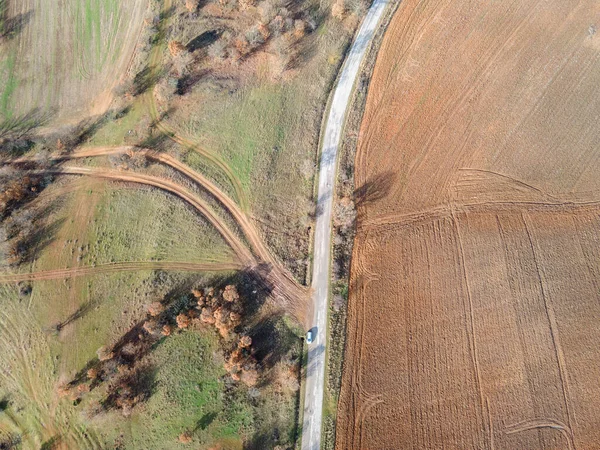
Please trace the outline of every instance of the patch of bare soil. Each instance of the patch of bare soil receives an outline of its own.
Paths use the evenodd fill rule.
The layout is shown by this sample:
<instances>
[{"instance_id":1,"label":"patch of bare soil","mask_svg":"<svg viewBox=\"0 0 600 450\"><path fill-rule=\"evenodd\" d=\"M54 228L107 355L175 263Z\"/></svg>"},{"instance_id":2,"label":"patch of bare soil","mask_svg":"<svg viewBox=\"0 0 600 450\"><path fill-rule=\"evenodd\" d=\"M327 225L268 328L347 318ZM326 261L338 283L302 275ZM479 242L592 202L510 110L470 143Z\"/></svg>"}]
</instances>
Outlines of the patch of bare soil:
<instances>
[{"instance_id":1,"label":"patch of bare soil","mask_svg":"<svg viewBox=\"0 0 600 450\"><path fill-rule=\"evenodd\" d=\"M347 344L335 448L476 448L481 449L600 448L599 390L599 353L600 219L600 165L598 116L600 112L600 38L596 32L600 4L593 1L495 2L403 1L387 32L375 69L360 135L356 163L358 227L352 262Z\"/></svg>"}]
</instances>

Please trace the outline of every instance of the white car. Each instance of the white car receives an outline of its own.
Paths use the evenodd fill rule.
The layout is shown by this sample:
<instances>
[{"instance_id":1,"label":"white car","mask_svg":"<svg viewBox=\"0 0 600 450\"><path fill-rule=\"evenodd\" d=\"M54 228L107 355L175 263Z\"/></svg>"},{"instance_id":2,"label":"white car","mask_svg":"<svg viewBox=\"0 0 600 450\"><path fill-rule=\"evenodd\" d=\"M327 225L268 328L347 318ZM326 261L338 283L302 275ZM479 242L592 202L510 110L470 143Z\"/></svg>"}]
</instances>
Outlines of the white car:
<instances>
[{"instance_id":1,"label":"white car","mask_svg":"<svg viewBox=\"0 0 600 450\"><path fill-rule=\"evenodd\" d=\"M311 344L314 340L316 333L316 327L311 329L307 332L306 337L307 344Z\"/></svg>"}]
</instances>

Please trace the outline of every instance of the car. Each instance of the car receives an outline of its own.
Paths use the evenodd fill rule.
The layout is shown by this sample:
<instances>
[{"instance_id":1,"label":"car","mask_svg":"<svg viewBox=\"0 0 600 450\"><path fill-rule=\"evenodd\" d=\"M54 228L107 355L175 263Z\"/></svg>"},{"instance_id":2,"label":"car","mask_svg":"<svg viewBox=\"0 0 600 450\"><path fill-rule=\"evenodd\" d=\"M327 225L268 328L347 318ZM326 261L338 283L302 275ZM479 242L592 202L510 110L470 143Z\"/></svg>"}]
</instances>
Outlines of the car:
<instances>
[{"instance_id":1,"label":"car","mask_svg":"<svg viewBox=\"0 0 600 450\"><path fill-rule=\"evenodd\" d=\"M306 336L306 340L307 344L311 344L316 336L316 327L314 327L307 332Z\"/></svg>"}]
</instances>

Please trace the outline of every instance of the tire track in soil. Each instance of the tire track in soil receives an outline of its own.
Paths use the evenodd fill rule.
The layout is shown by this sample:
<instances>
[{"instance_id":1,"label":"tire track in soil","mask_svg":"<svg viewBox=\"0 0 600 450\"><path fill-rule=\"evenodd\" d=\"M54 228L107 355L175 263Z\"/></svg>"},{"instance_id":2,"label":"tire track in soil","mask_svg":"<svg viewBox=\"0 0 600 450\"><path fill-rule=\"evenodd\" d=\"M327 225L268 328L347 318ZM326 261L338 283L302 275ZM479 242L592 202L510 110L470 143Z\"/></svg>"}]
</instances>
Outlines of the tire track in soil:
<instances>
[{"instance_id":1,"label":"tire track in soil","mask_svg":"<svg viewBox=\"0 0 600 450\"><path fill-rule=\"evenodd\" d=\"M225 226L218 225L219 221L209 205L188 190L169 180L143 175L136 176L134 172L112 171L110 176L105 176L113 179L151 185L172 193L191 204L203 214L208 213L213 219L212 223L221 233L221 229L232 238L230 245L241 257L243 264L247 266L255 266L259 263L267 263L268 268L261 267L260 270L274 289L273 294L283 300L285 305L299 318L304 318L308 304L309 288L299 285L282 263L275 258L265 246L257 230L240 207L225 194L213 183L205 177L170 155L130 146L101 146L99 147L85 147L70 154L50 156L51 160L59 161L132 152L141 152L149 158L167 165L191 179L223 205L236 221L261 261L257 262L253 257ZM29 156L8 160L5 163L21 164L33 161ZM89 175L92 169L76 168L70 168L77 171L79 175ZM120 178L129 174L137 180L125 180ZM182 192L187 193L185 198L181 196ZM96 168L94 174L98 176L99 172Z\"/></svg>"},{"instance_id":2,"label":"tire track in soil","mask_svg":"<svg viewBox=\"0 0 600 450\"><path fill-rule=\"evenodd\" d=\"M207 178L198 172L195 171L177 159L170 155L132 146L103 146L99 147L85 147L80 150L70 154L50 157L51 159L59 161L82 158L103 156L122 153L129 153L134 152L145 155L149 159L162 163L185 175L205 190L227 209L228 212L233 216L253 247L258 256L263 260L272 264L281 264L272 255L266 247L256 229L247 216L234 201L229 198L220 188ZM22 163L31 161L31 158L19 158L11 161L13 163Z\"/></svg>"},{"instance_id":3,"label":"tire track in soil","mask_svg":"<svg viewBox=\"0 0 600 450\"><path fill-rule=\"evenodd\" d=\"M298 284L290 273L268 254L259 237L251 233L250 229L244 230L250 232L246 235L259 257L258 261L240 239L226 226L205 201L185 188L171 181L162 178L128 172L111 170L74 167L62 167L64 168L38 171L32 171L36 173L53 173L57 175L83 175L100 177L117 181L130 182L152 186L172 194L185 201L206 217L209 222L213 225L240 259L241 264L259 272L267 284L272 290L273 297L277 299L279 304L303 322L308 304L308 289Z\"/></svg>"},{"instance_id":4,"label":"tire track in soil","mask_svg":"<svg viewBox=\"0 0 600 450\"><path fill-rule=\"evenodd\" d=\"M573 415L573 409L571 404L568 377L567 366L560 339L557 321L554 311L550 301L546 286L545 277L543 270L539 265L538 260L539 249L532 233L533 228L529 217L525 211L521 215L527 237L530 243L533 260L546 312L552 339L552 343L555 353L559 371L562 391L567 417L570 442L576 448L573 428L573 424L577 422Z\"/></svg>"},{"instance_id":5,"label":"tire track in soil","mask_svg":"<svg viewBox=\"0 0 600 450\"><path fill-rule=\"evenodd\" d=\"M480 405L480 409L477 413L478 419L480 419L488 437L490 436L491 424L489 421L486 423L484 412L486 408L482 379L477 350L477 342L475 326L475 317L471 289L465 255L462 236L459 221L456 215L456 211L452 207L451 212L452 220L456 234L456 242L458 249L458 253L460 260L459 264L466 290L464 297L466 297L466 305L465 310L468 311L468 319L465 324L467 327L466 331L475 378L476 387L479 395Z\"/></svg>"},{"instance_id":6,"label":"tire track in soil","mask_svg":"<svg viewBox=\"0 0 600 450\"><path fill-rule=\"evenodd\" d=\"M383 231L389 228L407 227L451 216L453 210L460 213L467 212L477 213L507 211L517 212L526 211L534 212L539 211L552 211L559 212L574 211L583 212L596 210L600 205L600 201L573 201L551 202L523 201L495 201L475 203L455 204L445 204L415 212L407 213L398 213L376 216L372 218L367 218L357 225L357 230L379 230Z\"/></svg>"},{"instance_id":7,"label":"tire track in soil","mask_svg":"<svg viewBox=\"0 0 600 450\"><path fill-rule=\"evenodd\" d=\"M393 232L400 228L411 229L422 223L442 218L453 220L456 236L453 243L458 248L456 258L440 260L458 265L456 279L465 278L466 288L457 292L463 299L449 314L453 319L457 308L463 316L461 327L467 326L468 339L465 343L465 356L471 349L472 365L478 377L479 398L472 402L471 410L482 408L480 415L470 411L475 429L480 428L482 433L480 444L470 444L478 448L531 448L527 444L515 447L514 442L535 444L535 436L543 434L533 432L509 439L505 436L533 429L550 428L559 430L567 438L569 449L576 449L579 442L581 447L594 448L597 442L596 419L593 408L595 401L588 399L582 402L582 388L595 389L594 382L586 379L582 361L572 364L573 352L580 358L580 349L573 349L575 336L569 333L575 319L570 315L567 323L563 315L568 307L568 314L575 314L576 297L571 308L569 295L594 295L598 289L568 291L568 282L573 282L573 273L577 270L578 256L565 252L567 244L554 248L548 241L566 230L562 227L547 231L541 218L545 212L571 216L571 220L581 218L581 213L597 218L600 207L598 192L594 192L595 184L580 186L576 183L548 187L540 173L543 167L530 177L526 171L512 170L514 166L488 163L476 150L487 156L503 145L502 132L509 134L521 129L533 135L527 137L536 144L536 132L545 131L544 126L534 127L539 124L524 123L536 110L545 111L548 116L560 112L563 103L572 103L580 98L579 85L589 85L588 74L593 66L591 60L600 56L576 51L584 37L588 43L592 39L583 35L590 12L597 13L598 8L590 1L573 4L573 9L561 2L527 2L519 0L497 5L489 10L476 2L465 3L472 9L461 8L443 28L449 29L448 34L440 33L436 15L431 13L427 6L434 5L437 10L446 3L408 0L408 7L398 11L403 20L396 20L397 25L392 33L393 39L387 38L387 46L382 48L382 52L394 56L388 61L383 61L387 55L379 54L374 77L368 96L367 107L370 111L363 119L363 131L356 162L357 172L356 178L358 186L370 180L373 171L377 171L376 159L381 159L381 172L392 165L404 174L403 158L407 159L407 171L413 175L404 177L392 186L387 201L381 201L379 205L363 205L364 214L359 214L358 237L365 260L368 264L371 258L388 263L389 251L377 253L382 246L404 245L400 241L406 238L439 240L440 231L436 228L428 235L399 234L395 243ZM360 260L353 271L354 311L350 307L347 351L352 363L344 367L345 396L343 383L338 416L338 448L351 448L370 447L369 443L394 442L385 435L386 431L392 435L396 430L388 428L392 422L383 417L379 417L385 425L378 427L374 420L369 424L379 430L368 430L363 439L359 441L356 415L360 415L358 398L363 395L362 387L356 383L362 371L364 379L369 371L388 370L383 359L379 367L364 353L362 364L357 359L362 351L360 339L360 331L366 316L373 313L373 308L385 308L392 290L388 277L407 277L401 272L397 273L390 259L390 272L381 271L384 288L380 289L380 298L377 298L377 286L370 286L369 298L365 298L363 274ZM514 333L515 343L517 338L530 347L530 353L546 351L540 356L534 355L531 365L522 376L529 379L521 380L516 373L513 378L499 380L499 373L489 373L491 359L495 364L505 360L504 355L495 356L493 352L513 347L499 342L497 348L488 346L497 344L490 339L485 340L486 326L495 326L496 316L492 316L493 308L487 309L482 306L493 305L499 309L507 304L506 318L512 318L511 304L504 298L481 298L486 293L511 294L515 287L519 289L511 301L523 303L515 311L533 315L527 322L518 317L511 324L519 333ZM451 77L457 71L462 77L457 76L458 82L455 87L450 79L432 77L422 87L429 96L436 94L435 83L443 82L439 96L435 97L437 109L424 107L421 115L415 113L409 106L419 100L419 85L415 83L415 95L407 91L408 99L403 95L386 95L391 87L402 92L403 74L400 70L411 64L410 51L433 49L429 61L425 57L422 63L438 73L445 74L443 63L436 59L435 53L440 51L440 42L423 42L429 36L453 39L452 32L459 37L457 57L447 60L449 68L447 72ZM505 257L497 260L486 259L486 253L478 253L469 246L487 238L485 233L499 233L488 221L481 220L480 228L470 230L462 215L470 212L495 215L505 213L510 218L521 217L525 227L524 231L521 222L512 224L507 233L515 235L509 243L500 238L502 246L514 246L510 261L500 250L496 256ZM469 421L469 413L461 417L449 416L428 418L424 415L418 416L419 422L414 425L428 438L425 442L460 447L467 446L467 439L472 439L474 430L460 429L457 419L461 423ZM592 96L581 103L585 106L578 113L589 119L589 127L582 136L575 136L578 140L573 142L572 157L565 164L564 171L548 172L548 178L559 178L573 173L583 179L582 183L589 180L591 171L578 170L580 166L595 166L598 160L595 153L589 152L580 157L575 147L580 142L589 146L596 128L592 122L593 113L597 108L597 99ZM573 244L581 246L581 253L587 258L583 261L592 275L600 272L595 266L596 255L595 230L589 231L582 222L579 241ZM447 168L448 172L468 171L481 172L481 176L469 173L461 180L469 191L450 198L446 198L449 177L443 172ZM528 111L509 111L507 107L499 102L497 107L488 107L485 102L496 98L506 100L523 99L523 103L530 106L526 120L520 117ZM520 389L528 390L534 384L536 394L540 394L544 382L553 390L533 398L516 398L517 404L507 404L520 394ZM494 268L502 269L509 263L522 265L521 277L514 282L512 273L495 273ZM556 84L552 90L547 88L557 79L563 79L571 76L573 83L558 96ZM561 444L561 436L549 435L536 441L548 447ZM479 48L475 45L472 57L461 61L459 53L469 51L478 39L486 39L486 45ZM365 235L368 231L381 236L381 245L371 248ZM558 151L568 145L571 135L566 133L556 139ZM573 272L568 272L569 279L560 284L560 270L561 266L568 266ZM416 300L429 299L433 295L424 288L415 294ZM410 435L398 435L398 439L408 436L406 441L396 440L396 448L411 444ZM409 179L423 182L403 191L403 184ZM530 78L522 77L521 85L517 85L520 69L529 70ZM554 156L553 147L538 155L541 160ZM386 392L385 380L381 388L371 382L366 388ZM419 197L418 189L422 190L427 198L420 203L409 196ZM445 86L456 92L455 98L445 98ZM465 358L466 377L471 378L473 371L469 366L470 361ZM558 18L554 24L552 16L552 3L556 4ZM406 113L412 120L422 119L423 125L410 122L399 110ZM431 337L442 353L444 343L436 342L435 329ZM576 16L577 20L569 21L560 14L567 9L568 16ZM527 151L530 141L523 138L521 143L522 151ZM562 69L572 60L579 63L567 71ZM457 380L441 381L437 388L443 388ZM424 27L433 28L430 35L419 35ZM405 261L420 260L426 257L408 255ZM401 417L407 422L417 416L402 413ZM388 345L392 346L391 342L374 342L372 347ZM392 413L387 404L378 414ZM429 388L431 374L422 374ZM479 273L490 277L483 281L475 277ZM535 45L537 54L533 56L527 51ZM419 139L411 135L411 126L420 127L414 133ZM411 272L413 278L420 279L424 274ZM501 91L505 83L509 89L515 87L515 91ZM504 157L516 159L516 150ZM553 257L565 258L553 266ZM489 288L484 283L497 283L497 288ZM404 402L401 406L412 412L413 408ZM468 119L458 125L456 117ZM592 355L590 347L586 347L586 357ZM489 85L495 83L500 87L488 90ZM398 55L409 60L398 63ZM552 420L555 414L565 423ZM428 176L439 184L431 186ZM481 134L469 134L469 129L475 130ZM481 247L494 250L494 244ZM514 63L515 70L506 69L509 65ZM414 447L417 434L413 434L412 443ZM498 18L491 18L490 12L495 12ZM473 29L468 29L469 21L473 21ZM598 282L594 278L592 286L597 288ZM464 62L464 76L459 72ZM533 327L519 330L525 324ZM534 348L538 341L545 345ZM470 152L477 157L469 160ZM495 141L487 136L499 136ZM457 390L448 390L452 394L458 394ZM440 161L436 160L438 146ZM389 384L395 388L402 383ZM503 121L507 123L506 130L502 127ZM501 331L503 323L498 322L498 326ZM476 113L469 117L472 108ZM403 156L412 150L416 153ZM450 120L451 115L455 115L455 121ZM568 116L565 120L579 118ZM484 195L479 197L478 188ZM471 165L475 168L460 168ZM505 423L514 423L505 428ZM381 431L384 435L378 435L376 431ZM446 277L449 286L452 281ZM395 448L392 444L385 448ZM479 363L482 371L479 376ZM505 318L503 313L497 317ZM571 73L581 69L580 73ZM543 363L543 367L534 366ZM442 434L447 429L448 435ZM426 401L428 397L418 400ZM461 27L464 22L467 28Z\"/></svg>"},{"instance_id":8,"label":"tire track in soil","mask_svg":"<svg viewBox=\"0 0 600 450\"><path fill-rule=\"evenodd\" d=\"M130 182L152 186L175 195L190 204L202 214L217 230L234 251L244 264L251 265L257 262L254 257L236 235L227 226L222 223L220 219L212 210L206 202L187 189L169 180L157 177L146 175L101 168L67 167L66 166L59 169L51 169L43 171L34 171L34 173L51 173L57 175L85 175L108 179L117 181Z\"/></svg>"},{"instance_id":9,"label":"tire track in soil","mask_svg":"<svg viewBox=\"0 0 600 450\"><path fill-rule=\"evenodd\" d=\"M199 143L187 137L180 136L175 129L162 121L158 109L152 88L144 93L142 98L152 119L156 125L156 129L178 144L197 153L215 165L224 173L234 189L237 198L241 207L246 212L249 208L249 202L244 189L238 178L233 171L221 156L215 152L204 149ZM161 42L153 47L150 57L149 66L154 69L160 65L166 46ZM163 6L161 10L161 14L166 14L173 6L173 0L164 0ZM164 32L166 24L162 23L160 33ZM167 21L168 17L162 20Z\"/></svg>"},{"instance_id":10,"label":"tire track in soil","mask_svg":"<svg viewBox=\"0 0 600 450\"><path fill-rule=\"evenodd\" d=\"M506 434L513 434L531 430L547 428L559 431L564 437L567 442L568 448L570 450L576 450L571 430L566 425L559 421L545 418L541 418L539 419L533 419L506 426L503 431Z\"/></svg>"},{"instance_id":11,"label":"tire track in soil","mask_svg":"<svg viewBox=\"0 0 600 450\"><path fill-rule=\"evenodd\" d=\"M245 267L241 264L237 263L200 263L178 262L167 261L163 262L153 261L141 261L137 262L122 262L102 264L91 266L83 266L70 268L58 269L16 274L6 274L0 273L0 283L9 283L27 281L36 281L60 279L119 272L127 272L149 270L166 270L188 272L215 272L239 270Z\"/></svg>"}]
</instances>

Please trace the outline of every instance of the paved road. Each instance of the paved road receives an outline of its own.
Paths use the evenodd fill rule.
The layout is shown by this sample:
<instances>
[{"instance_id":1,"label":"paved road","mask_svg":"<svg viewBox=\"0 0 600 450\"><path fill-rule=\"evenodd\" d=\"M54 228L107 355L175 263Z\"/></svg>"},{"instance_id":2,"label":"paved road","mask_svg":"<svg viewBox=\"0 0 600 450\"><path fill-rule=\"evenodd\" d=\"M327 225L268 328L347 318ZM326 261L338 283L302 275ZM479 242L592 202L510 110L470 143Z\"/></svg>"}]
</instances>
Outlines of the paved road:
<instances>
[{"instance_id":1,"label":"paved road","mask_svg":"<svg viewBox=\"0 0 600 450\"><path fill-rule=\"evenodd\" d=\"M324 385L326 330L330 271L332 204L337 162L337 155L346 112L362 60L374 35L383 12L390 0L375 0L369 10L352 45L347 58L342 68L342 72L335 90L324 136L320 166L316 229L314 245L314 258L312 283L314 314L311 326L316 327L317 331L314 342L309 345L305 399L302 432L302 450L320 450Z\"/></svg>"}]
</instances>

